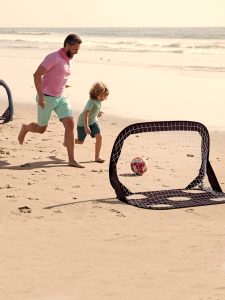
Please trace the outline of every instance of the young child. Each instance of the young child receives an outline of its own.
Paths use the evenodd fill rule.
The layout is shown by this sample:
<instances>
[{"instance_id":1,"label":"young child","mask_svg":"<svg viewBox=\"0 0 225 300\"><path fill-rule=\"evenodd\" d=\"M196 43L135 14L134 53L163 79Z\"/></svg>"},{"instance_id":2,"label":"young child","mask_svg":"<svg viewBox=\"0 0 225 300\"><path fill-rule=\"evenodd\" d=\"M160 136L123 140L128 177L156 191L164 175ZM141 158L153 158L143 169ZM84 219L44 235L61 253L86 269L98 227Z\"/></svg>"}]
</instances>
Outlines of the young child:
<instances>
[{"instance_id":1,"label":"young child","mask_svg":"<svg viewBox=\"0 0 225 300\"><path fill-rule=\"evenodd\" d=\"M100 153L102 142L102 137L98 121L98 117L102 117L103 112L99 110L101 109L101 102L105 100L109 94L108 89L104 83L100 82L96 82L91 88L89 93L90 97L82 113L79 115L77 123L77 132L78 138L74 140L76 144L83 144L87 134L90 134L92 138L96 138L95 151L95 162L103 163L105 161L100 158Z\"/></svg>"}]
</instances>

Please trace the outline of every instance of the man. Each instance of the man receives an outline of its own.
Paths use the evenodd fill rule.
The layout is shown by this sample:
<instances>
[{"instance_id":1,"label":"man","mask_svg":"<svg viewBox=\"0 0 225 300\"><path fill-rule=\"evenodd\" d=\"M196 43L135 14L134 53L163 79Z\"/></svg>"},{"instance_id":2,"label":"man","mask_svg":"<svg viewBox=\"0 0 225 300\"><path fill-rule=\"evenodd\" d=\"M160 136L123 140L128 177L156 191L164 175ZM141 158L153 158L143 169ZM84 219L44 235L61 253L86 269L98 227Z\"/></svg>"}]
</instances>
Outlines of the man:
<instances>
[{"instance_id":1,"label":"man","mask_svg":"<svg viewBox=\"0 0 225 300\"><path fill-rule=\"evenodd\" d=\"M70 61L74 55L78 53L82 41L78 35L74 34L69 34L64 41L64 47L57 51L47 55L34 74L34 81L37 92L38 123L33 122L27 125L23 124L20 131L18 138L19 143L22 145L25 137L28 132L38 133L42 134L46 131L52 111L56 113L65 128L64 144L67 148L68 158L69 160L68 165L73 167L84 168L74 159L74 123L70 104L64 94L64 90L66 86L67 79L70 74Z\"/></svg>"}]
</instances>

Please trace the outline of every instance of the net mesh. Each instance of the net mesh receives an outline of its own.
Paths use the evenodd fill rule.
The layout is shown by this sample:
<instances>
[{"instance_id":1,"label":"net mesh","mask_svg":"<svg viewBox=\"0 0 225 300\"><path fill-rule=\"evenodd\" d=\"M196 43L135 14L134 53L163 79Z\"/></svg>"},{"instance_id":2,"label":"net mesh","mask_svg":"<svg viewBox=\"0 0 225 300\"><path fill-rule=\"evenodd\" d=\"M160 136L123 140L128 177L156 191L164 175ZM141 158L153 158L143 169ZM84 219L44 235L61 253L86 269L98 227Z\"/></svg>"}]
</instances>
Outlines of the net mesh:
<instances>
[{"instance_id":1,"label":"net mesh","mask_svg":"<svg viewBox=\"0 0 225 300\"><path fill-rule=\"evenodd\" d=\"M113 147L110 162L110 181L116 193L118 199L133 205L145 208L160 209L164 209L195 206L200 205L206 205L225 202L225 197L221 189L208 159L209 155L209 135L207 129L201 124L196 122L182 121L172 121L168 122L151 122L134 124L127 127L121 132L117 138ZM144 157L148 163L148 169L142 176L134 174L130 167L131 160L139 156Z\"/></svg>"},{"instance_id":2,"label":"net mesh","mask_svg":"<svg viewBox=\"0 0 225 300\"><path fill-rule=\"evenodd\" d=\"M13 112L13 106L11 92L9 88L6 83L2 80L0 80L0 124L5 123L6 123L12 120Z\"/></svg>"}]
</instances>

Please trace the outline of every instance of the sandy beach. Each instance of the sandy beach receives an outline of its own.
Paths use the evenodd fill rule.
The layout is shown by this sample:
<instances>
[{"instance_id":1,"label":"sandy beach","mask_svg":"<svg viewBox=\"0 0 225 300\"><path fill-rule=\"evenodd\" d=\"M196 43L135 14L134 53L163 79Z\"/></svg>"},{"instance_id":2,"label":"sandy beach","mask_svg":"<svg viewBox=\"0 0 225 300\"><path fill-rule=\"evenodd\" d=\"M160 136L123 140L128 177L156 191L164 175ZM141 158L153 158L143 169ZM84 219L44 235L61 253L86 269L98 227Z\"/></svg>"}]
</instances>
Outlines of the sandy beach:
<instances>
[{"instance_id":1,"label":"sandy beach","mask_svg":"<svg viewBox=\"0 0 225 300\"><path fill-rule=\"evenodd\" d=\"M74 70L74 82L69 93L73 103L75 120L83 103L87 100L88 88L96 74L102 74L96 80L105 78L111 89L109 100L103 104L104 117L100 120L103 136L102 156L107 161L103 164L94 163L94 141L89 138L82 146L76 145L75 149L76 159L85 165L85 169L68 168L66 151L62 144L64 131L56 116L52 116L47 132L42 135L28 134L22 147L18 142L17 137L22 123L28 123L36 120L36 109L34 103L35 92L32 79L32 75L43 52L33 52L29 50L27 57L21 57L21 53L13 51L9 53L1 52L0 62L4 79L11 86L15 102L15 113L13 121L0 127L0 245L0 289L1 299L12 300L99 300L104 299L127 300L141 299L164 300L188 300L225 299L224 273L225 269L225 230L224 223L225 205L204 206L187 209L160 211L139 209L125 204L117 200L109 181L108 169L111 150L116 137L124 127L134 122L143 121L144 115L136 118L128 114L122 118L120 113L116 116L110 113L110 106L116 106L114 100L119 94L124 95L124 88L135 83L131 76L119 86L120 92L116 91L114 81L118 80L117 75L138 71L139 76L146 71L134 66L111 65L109 74L107 57L105 63L80 62ZM210 160L223 190L225 190L225 131L210 128L211 147ZM220 75L200 76L215 85L220 83ZM172 73L171 82L178 77L178 73ZM28 211L22 212L18 208L28 206ZM140 96L145 96L145 91L139 90ZM135 95L130 101L136 101ZM147 76L142 78L147 81Z\"/></svg>"}]
</instances>

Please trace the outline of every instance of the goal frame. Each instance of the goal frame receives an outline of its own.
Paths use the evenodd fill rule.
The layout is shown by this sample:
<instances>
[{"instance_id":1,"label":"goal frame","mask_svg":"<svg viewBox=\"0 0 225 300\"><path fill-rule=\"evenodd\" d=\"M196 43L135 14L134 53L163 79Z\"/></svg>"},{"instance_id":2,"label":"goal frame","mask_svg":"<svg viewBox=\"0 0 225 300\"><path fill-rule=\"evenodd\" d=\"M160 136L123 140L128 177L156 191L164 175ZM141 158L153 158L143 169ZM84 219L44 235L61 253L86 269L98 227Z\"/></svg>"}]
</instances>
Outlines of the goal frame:
<instances>
[{"instance_id":1,"label":"goal frame","mask_svg":"<svg viewBox=\"0 0 225 300\"><path fill-rule=\"evenodd\" d=\"M127 197L135 194L130 191L126 186L121 183L118 177L117 170L117 163L119 159L124 142L130 135L142 133L146 132L169 131L191 131L198 132L201 137L201 146L202 160L197 177L192 180L183 190L189 190L199 188L199 182L202 182L205 176L207 176L212 189L212 191L216 193L217 197L225 197L220 186L214 171L209 161L210 141L209 133L206 127L202 123L191 121L158 121L156 122L144 122L132 124L123 129L119 134L116 139L113 146L110 159L109 170L109 176L110 182L115 191L117 198L122 201L129 204L136 205L132 203L138 204L138 201L129 201ZM195 206L200 205L217 204L216 200L212 203L202 201L204 203L195 205L194 202L188 206ZM171 208L187 207L180 205ZM155 191L151 193L156 193L160 191ZM206 173L204 170L206 165ZM166 191L170 193L170 190ZM223 201L218 202L223 203ZM208 198L209 194L206 198Z\"/></svg>"}]
</instances>

